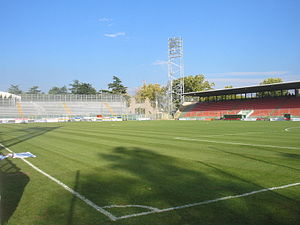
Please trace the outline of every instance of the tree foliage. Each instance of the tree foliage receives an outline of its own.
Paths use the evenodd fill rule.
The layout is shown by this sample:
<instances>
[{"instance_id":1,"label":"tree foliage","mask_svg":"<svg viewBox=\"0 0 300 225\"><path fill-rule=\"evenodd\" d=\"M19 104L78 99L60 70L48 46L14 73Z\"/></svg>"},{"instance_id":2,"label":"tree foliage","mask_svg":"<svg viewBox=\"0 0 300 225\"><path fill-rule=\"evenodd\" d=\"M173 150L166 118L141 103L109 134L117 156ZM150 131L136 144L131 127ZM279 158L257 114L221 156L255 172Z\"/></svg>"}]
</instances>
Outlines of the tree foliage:
<instances>
[{"instance_id":1,"label":"tree foliage","mask_svg":"<svg viewBox=\"0 0 300 225\"><path fill-rule=\"evenodd\" d=\"M68 92L67 88L68 87L64 86L60 88L61 87L55 87L57 86L53 87L49 90L48 94L67 94Z\"/></svg>"},{"instance_id":2,"label":"tree foliage","mask_svg":"<svg viewBox=\"0 0 300 225\"><path fill-rule=\"evenodd\" d=\"M95 94L97 93L95 88L93 88L91 84L87 83L83 83L78 80L74 80L72 84L70 84L71 88L68 90L70 90L72 94Z\"/></svg>"},{"instance_id":3,"label":"tree foliage","mask_svg":"<svg viewBox=\"0 0 300 225\"><path fill-rule=\"evenodd\" d=\"M109 90L105 89L101 89L101 91L100 89L98 93L102 94L103 93L111 93L109 94L113 93Z\"/></svg>"},{"instance_id":4,"label":"tree foliage","mask_svg":"<svg viewBox=\"0 0 300 225\"><path fill-rule=\"evenodd\" d=\"M204 91L208 90L213 89L213 88L215 84L213 83L211 83L206 80L205 81L205 76L201 74L197 74L199 75L192 75L184 77L184 91L185 93L194 92ZM173 101L175 104L175 108L177 108L177 110L180 106L180 101L179 96L175 95L173 95ZM174 79L172 86L173 86L173 90L179 87L180 81L180 79L176 79L175 81Z\"/></svg>"},{"instance_id":5,"label":"tree foliage","mask_svg":"<svg viewBox=\"0 0 300 225\"><path fill-rule=\"evenodd\" d=\"M285 89L283 92L279 91L270 91L257 93L258 98L259 97L272 96L272 97L277 96L286 95L287 93L287 92ZM264 80L259 84L262 85L277 83L281 83L284 81L280 78L268 78Z\"/></svg>"},{"instance_id":6,"label":"tree foliage","mask_svg":"<svg viewBox=\"0 0 300 225\"><path fill-rule=\"evenodd\" d=\"M25 93L30 94L40 94L41 93L41 89L40 91L38 86L34 86L32 87Z\"/></svg>"},{"instance_id":7,"label":"tree foliage","mask_svg":"<svg viewBox=\"0 0 300 225\"><path fill-rule=\"evenodd\" d=\"M108 84L108 89L112 92L110 93L117 94L126 94L127 92L127 87L125 87L122 83L122 82L119 77L113 76L113 82Z\"/></svg>"},{"instance_id":8,"label":"tree foliage","mask_svg":"<svg viewBox=\"0 0 300 225\"><path fill-rule=\"evenodd\" d=\"M164 90L159 84L145 84L140 88L139 88L136 94L136 98L140 100L144 100L148 98L150 101L154 101L157 95L161 94L165 91Z\"/></svg>"},{"instance_id":9,"label":"tree foliage","mask_svg":"<svg viewBox=\"0 0 300 225\"><path fill-rule=\"evenodd\" d=\"M7 90L9 93L19 95L23 93L21 89L20 89L18 85L11 85L9 89Z\"/></svg>"},{"instance_id":10,"label":"tree foliage","mask_svg":"<svg viewBox=\"0 0 300 225\"><path fill-rule=\"evenodd\" d=\"M268 78L264 80L259 84L261 85L270 84L277 83L281 83L284 81L280 78Z\"/></svg>"},{"instance_id":11,"label":"tree foliage","mask_svg":"<svg viewBox=\"0 0 300 225\"><path fill-rule=\"evenodd\" d=\"M208 90L213 89L213 88L215 84L213 83L209 83L206 79L205 81L205 76L201 74L197 75L192 75L184 77L184 92L186 93L191 92L195 92ZM173 87L179 86L178 85L181 79L177 79L173 81Z\"/></svg>"}]
</instances>

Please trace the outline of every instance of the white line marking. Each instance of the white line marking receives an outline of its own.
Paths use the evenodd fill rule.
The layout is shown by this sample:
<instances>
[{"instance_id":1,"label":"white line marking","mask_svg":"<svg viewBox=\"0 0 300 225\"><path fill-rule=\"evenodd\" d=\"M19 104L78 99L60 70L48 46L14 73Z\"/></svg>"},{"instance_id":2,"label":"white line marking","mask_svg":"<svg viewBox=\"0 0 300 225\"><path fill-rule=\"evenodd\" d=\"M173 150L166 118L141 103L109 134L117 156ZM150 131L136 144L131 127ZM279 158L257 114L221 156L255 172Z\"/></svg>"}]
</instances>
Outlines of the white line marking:
<instances>
[{"instance_id":1,"label":"white line marking","mask_svg":"<svg viewBox=\"0 0 300 225\"><path fill-rule=\"evenodd\" d=\"M141 205L108 205L110 206L105 206L101 208L121 208L132 207L143 208L148 209L152 211L160 211L160 209L149 206Z\"/></svg>"},{"instance_id":2,"label":"white line marking","mask_svg":"<svg viewBox=\"0 0 300 225\"><path fill-rule=\"evenodd\" d=\"M108 217L113 221L115 221L117 218L109 212L105 210L101 207L97 205L79 193L75 191L71 188L66 185L57 179L48 174L37 167L25 159L21 158L21 160L22 160L34 169L40 173L44 175L56 183L61 186L75 196L80 199L88 205L92 207L101 213ZM11 153L15 153L14 152L0 143L0 147L1 146Z\"/></svg>"},{"instance_id":3,"label":"white line marking","mask_svg":"<svg viewBox=\"0 0 300 225\"><path fill-rule=\"evenodd\" d=\"M294 183L286 185L275 187L267 188L259 190L246 193L232 196L228 196L200 202L190 204L179 206L162 209L161 209L157 211L152 211L139 213L122 216L117 218L117 220L140 216L146 215L171 211L179 209L187 208L195 206L203 205L217 202L232 199L239 198L256 194L269 191L287 188L300 185L300 182L296 183Z\"/></svg>"},{"instance_id":4,"label":"white line marking","mask_svg":"<svg viewBox=\"0 0 300 225\"><path fill-rule=\"evenodd\" d=\"M209 135L198 135L201 137L215 137L228 136L243 135L253 134L262 133L266 133L261 131L260 132L256 131L252 131L254 132L250 132L236 133L223 134Z\"/></svg>"},{"instance_id":5,"label":"white line marking","mask_svg":"<svg viewBox=\"0 0 300 225\"><path fill-rule=\"evenodd\" d=\"M228 196L214 199L195 203L188 204L180 206L173 207L162 209L155 208L150 206L138 205L113 205L101 207L97 205L88 199L72 189L60 181L43 171L25 159L21 159L30 166L56 183L60 185L65 189L95 209L108 217L113 221L124 219L152 214L157 213L161 213L181 209L188 208L201 205L204 205L221 201L232 199L239 198L264 192L269 191L287 188L300 185L300 182L296 183L289 184L281 186L268 188L263 189L242 194L232 196ZM103 208L113 208L115 207L136 207L145 208L151 210L151 211L144 212L132 214L117 217L112 214ZM14 154L14 152L9 149L0 143L0 145L8 151ZM244 143L233 143L236 144L242 144ZM227 144L233 144L232 142ZM274 147L280 147L279 145ZM272 146L267 146L270 147Z\"/></svg>"},{"instance_id":6,"label":"white line marking","mask_svg":"<svg viewBox=\"0 0 300 225\"><path fill-rule=\"evenodd\" d=\"M288 131L291 129L296 129L296 128L300 129L300 127L290 127L283 130Z\"/></svg>"},{"instance_id":7,"label":"white line marking","mask_svg":"<svg viewBox=\"0 0 300 225\"><path fill-rule=\"evenodd\" d=\"M300 148L298 147L279 146L271 145L253 144L246 143L232 142L217 141L209 140L200 139L196 139L181 137L175 137L174 139L186 141L193 141L202 142L217 143L222 144L239 145L252 146L257 147L261 147L276 148L287 149L291 149L300 150Z\"/></svg>"}]
</instances>

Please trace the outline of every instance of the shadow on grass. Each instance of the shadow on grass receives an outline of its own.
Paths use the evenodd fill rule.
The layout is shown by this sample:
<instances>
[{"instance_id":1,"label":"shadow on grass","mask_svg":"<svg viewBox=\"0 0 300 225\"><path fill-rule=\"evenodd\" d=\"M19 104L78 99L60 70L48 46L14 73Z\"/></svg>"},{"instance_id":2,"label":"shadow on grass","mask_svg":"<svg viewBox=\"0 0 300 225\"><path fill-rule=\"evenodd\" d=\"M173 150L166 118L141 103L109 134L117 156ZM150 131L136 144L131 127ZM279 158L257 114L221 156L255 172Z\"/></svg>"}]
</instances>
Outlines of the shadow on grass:
<instances>
[{"instance_id":1,"label":"shadow on grass","mask_svg":"<svg viewBox=\"0 0 300 225\"><path fill-rule=\"evenodd\" d=\"M297 159L299 160L300 158L300 154L285 153L282 153L281 155L288 158Z\"/></svg>"},{"instance_id":2,"label":"shadow on grass","mask_svg":"<svg viewBox=\"0 0 300 225\"><path fill-rule=\"evenodd\" d=\"M100 206L117 205L143 205L155 207L160 209L204 201L231 195L241 194L265 188L222 170L213 165L196 161L166 156L150 150L139 148L133 148L117 147L109 153L99 153L99 162L106 161L109 165L92 168L87 171L81 171L80 178L77 171L74 186L78 192ZM233 225L240 224L286 224L287 219L290 224L297 224L299 217L296 207L298 202L270 192L259 195L242 198L168 212L133 218L113 222L103 215L80 201L71 200L69 209L62 205L51 206L51 210L46 211L57 224L77 225L82 224L88 225L105 224L156 224L173 225L192 224L196 225L203 224L229 224ZM117 216L141 212L141 209L133 208L111 208L107 210ZM53 196L57 198L66 198L66 192ZM53 208L57 209L57 213L53 213ZM66 214L58 213L65 210Z\"/></svg>"},{"instance_id":3,"label":"shadow on grass","mask_svg":"<svg viewBox=\"0 0 300 225\"><path fill-rule=\"evenodd\" d=\"M250 181L249 181L227 172L224 170L219 168L215 165L211 163L207 163L199 161L198 162L200 163L215 170L216 171L220 174L222 174L226 176L227 177L232 177L233 181L235 179L240 179L248 183L254 185L252 186L256 186L257 185ZM278 195L282 198L284 198L297 204L297 200L295 200L291 198L289 198L283 195L281 195L275 192L273 192L274 195ZM239 191L238 189L237 192Z\"/></svg>"},{"instance_id":4,"label":"shadow on grass","mask_svg":"<svg viewBox=\"0 0 300 225\"><path fill-rule=\"evenodd\" d=\"M273 162L270 160L263 160L262 158L256 157L252 157L248 155L241 153L237 153L214 147L212 148L216 151L217 151L226 153L232 155L237 156L241 158L247 159L259 162L270 165L288 169L293 170L300 171L300 169L295 168L290 166L285 165ZM282 155L289 158L296 158L295 154L279 153Z\"/></svg>"},{"instance_id":5,"label":"shadow on grass","mask_svg":"<svg viewBox=\"0 0 300 225\"><path fill-rule=\"evenodd\" d=\"M164 155L148 149L132 147L117 147L106 153L100 153L93 163L93 167L80 171L80 176L74 167L74 183L69 186L100 206L136 204L156 207L160 209L204 201L221 197L249 192L265 188L236 175L224 171L222 167L212 163L202 162ZM61 224L73 225L122 224L140 225L157 224L171 225L228 224L232 225L243 224L298 224L300 218L298 210L299 202L271 192L267 192L233 200L229 200L216 203L168 212L133 218L113 222L60 187L58 191L51 192L51 201L47 198L43 199L44 203L48 207L38 210L42 211L40 216L32 215L31 225L36 224ZM13 179L6 175L7 171L3 168L4 177L1 173L1 192L5 193L7 201L11 200L13 204L2 219L6 222L14 212L19 202L25 187L29 181L28 177L15 167L21 178ZM22 135L16 138L4 140L3 144L9 147L53 130L59 127L30 127L18 130ZM113 208L108 210L117 216L139 212L140 209L132 208ZM30 224L25 222L20 218L20 224ZM51 174L58 178L59 174Z\"/></svg>"},{"instance_id":6,"label":"shadow on grass","mask_svg":"<svg viewBox=\"0 0 300 225\"><path fill-rule=\"evenodd\" d=\"M69 225L73 225L73 217L74 213L75 205L77 198L74 194L73 196L70 203L70 207L68 215L68 220L67 224ZM80 171L77 171L76 174L73 190L77 192L78 191L79 179L80 175Z\"/></svg>"},{"instance_id":7,"label":"shadow on grass","mask_svg":"<svg viewBox=\"0 0 300 225\"><path fill-rule=\"evenodd\" d=\"M0 161L0 194L1 198L0 207L0 224L5 224L14 213L21 199L24 190L26 186L30 179L25 173L21 172L21 169L16 166L11 159L7 158ZM60 127L27 127L20 129L13 129L12 133L20 131L21 135L17 135L11 138L5 139L4 140L2 135L1 137L0 143L9 148L17 144L24 142L33 138L41 135ZM0 152L4 151L4 148L0 146Z\"/></svg>"},{"instance_id":8,"label":"shadow on grass","mask_svg":"<svg viewBox=\"0 0 300 225\"><path fill-rule=\"evenodd\" d=\"M60 128L62 126L51 127L42 126L38 126L34 127L27 127L20 129L14 129L13 132L19 132L22 134L8 139L2 139L2 137L0 141L5 147L9 147L8 148L20 143L24 142L31 139L44 134L53 130Z\"/></svg>"},{"instance_id":9,"label":"shadow on grass","mask_svg":"<svg viewBox=\"0 0 300 225\"><path fill-rule=\"evenodd\" d=\"M0 224L5 224L14 213L17 207L22 196L24 190L26 186L30 179L26 174L22 173L18 167L9 159L5 159L0 161L0 194L1 198L0 207Z\"/></svg>"}]
</instances>

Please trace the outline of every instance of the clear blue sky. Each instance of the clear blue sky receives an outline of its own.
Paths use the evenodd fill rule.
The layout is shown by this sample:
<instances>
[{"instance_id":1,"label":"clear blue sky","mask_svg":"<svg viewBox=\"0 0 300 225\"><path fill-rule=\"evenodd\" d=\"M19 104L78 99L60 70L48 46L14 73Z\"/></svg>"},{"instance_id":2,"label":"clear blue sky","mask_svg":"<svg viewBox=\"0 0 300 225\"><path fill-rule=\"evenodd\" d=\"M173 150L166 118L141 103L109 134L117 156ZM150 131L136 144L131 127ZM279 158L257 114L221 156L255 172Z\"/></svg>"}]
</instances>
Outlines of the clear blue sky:
<instances>
[{"instance_id":1,"label":"clear blue sky","mask_svg":"<svg viewBox=\"0 0 300 225\"><path fill-rule=\"evenodd\" d=\"M119 77L131 92L144 82L166 84L167 80L167 69L163 62L167 60L167 42L170 37L181 36L184 42L185 75L204 74L209 81L216 83L216 88L222 88L226 85L240 86L257 84L267 77L280 77L287 81L300 80L300 0L253 0L249 1L235 0L189 0L183 1L153 0L149 1L143 0L73 0L69 1L59 0L42 1L0 0L0 91L6 91L11 84L17 84L24 91L36 84L46 93L53 86L69 85L75 79L90 83L97 89L106 89L114 74Z\"/></svg>"}]
</instances>

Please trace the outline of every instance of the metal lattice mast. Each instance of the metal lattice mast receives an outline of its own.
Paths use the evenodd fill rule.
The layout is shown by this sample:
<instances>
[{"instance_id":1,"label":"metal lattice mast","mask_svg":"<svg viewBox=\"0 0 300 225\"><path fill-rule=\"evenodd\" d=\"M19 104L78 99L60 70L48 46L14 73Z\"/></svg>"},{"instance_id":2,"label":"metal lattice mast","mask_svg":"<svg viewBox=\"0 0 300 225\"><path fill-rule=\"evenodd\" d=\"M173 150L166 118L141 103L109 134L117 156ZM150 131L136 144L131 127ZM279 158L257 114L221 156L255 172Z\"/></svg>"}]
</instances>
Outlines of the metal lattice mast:
<instances>
[{"instance_id":1,"label":"metal lattice mast","mask_svg":"<svg viewBox=\"0 0 300 225\"><path fill-rule=\"evenodd\" d=\"M183 97L184 89L184 75L183 52L183 41L181 37L172 37L174 38L169 38L168 43L168 76L169 80L168 87L169 109L170 113L175 111L176 107L176 105L181 105L184 101L184 95Z\"/></svg>"}]
</instances>

